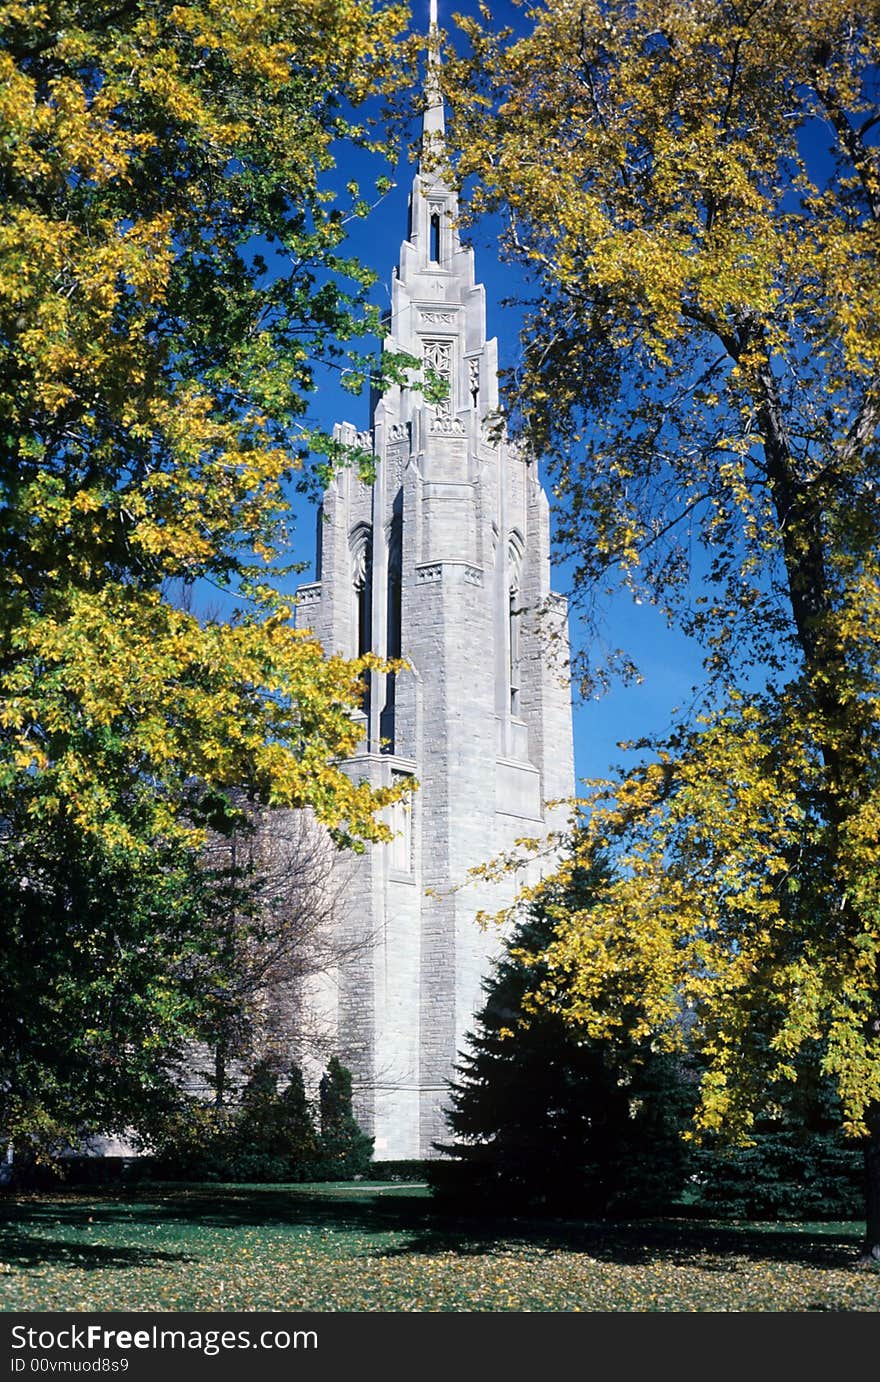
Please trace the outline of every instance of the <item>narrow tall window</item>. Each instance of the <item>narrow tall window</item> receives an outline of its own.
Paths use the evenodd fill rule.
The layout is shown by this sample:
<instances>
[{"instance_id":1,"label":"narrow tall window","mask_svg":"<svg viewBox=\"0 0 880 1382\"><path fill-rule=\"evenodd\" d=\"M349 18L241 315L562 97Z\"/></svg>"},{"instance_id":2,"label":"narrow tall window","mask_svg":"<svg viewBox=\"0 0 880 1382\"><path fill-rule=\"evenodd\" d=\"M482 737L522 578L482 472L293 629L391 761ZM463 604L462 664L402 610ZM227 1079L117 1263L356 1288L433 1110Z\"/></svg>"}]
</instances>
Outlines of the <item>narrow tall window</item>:
<instances>
[{"instance_id":1,"label":"narrow tall window","mask_svg":"<svg viewBox=\"0 0 880 1382\"><path fill-rule=\"evenodd\" d=\"M372 602L371 581L367 578L356 588L357 610L357 655L362 656L372 651ZM369 721L371 694L371 673L365 671L364 676L365 688L361 705L363 713Z\"/></svg>"},{"instance_id":2,"label":"narrow tall window","mask_svg":"<svg viewBox=\"0 0 880 1382\"><path fill-rule=\"evenodd\" d=\"M510 684L510 715L518 716L520 712L520 626L521 610L518 603L518 592L515 588L510 591L509 602L509 662Z\"/></svg>"},{"instance_id":3,"label":"narrow tall window","mask_svg":"<svg viewBox=\"0 0 880 1382\"><path fill-rule=\"evenodd\" d=\"M396 511L391 530L389 542L387 595L386 608L386 656L390 659L400 659L402 651L401 516ZM381 719L381 733L384 747L387 752L394 753L396 738L395 714L396 694L396 673L390 672L386 676L385 701Z\"/></svg>"},{"instance_id":4,"label":"narrow tall window","mask_svg":"<svg viewBox=\"0 0 880 1382\"><path fill-rule=\"evenodd\" d=\"M391 659L400 659L402 642L401 635L401 583L399 570L389 572L388 601L388 623L387 656Z\"/></svg>"},{"instance_id":5,"label":"narrow tall window","mask_svg":"<svg viewBox=\"0 0 880 1382\"><path fill-rule=\"evenodd\" d=\"M440 235L440 214L435 212L430 216L430 258L432 262L439 263L441 258L440 251L441 246Z\"/></svg>"},{"instance_id":6,"label":"narrow tall window","mask_svg":"<svg viewBox=\"0 0 880 1382\"><path fill-rule=\"evenodd\" d=\"M362 656L371 651L371 593L368 581L364 581L357 589L357 610L358 622L357 655Z\"/></svg>"},{"instance_id":7,"label":"narrow tall window","mask_svg":"<svg viewBox=\"0 0 880 1382\"><path fill-rule=\"evenodd\" d=\"M388 657L395 658L401 657L401 568L392 567L388 575Z\"/></svg>"}]
</instances>

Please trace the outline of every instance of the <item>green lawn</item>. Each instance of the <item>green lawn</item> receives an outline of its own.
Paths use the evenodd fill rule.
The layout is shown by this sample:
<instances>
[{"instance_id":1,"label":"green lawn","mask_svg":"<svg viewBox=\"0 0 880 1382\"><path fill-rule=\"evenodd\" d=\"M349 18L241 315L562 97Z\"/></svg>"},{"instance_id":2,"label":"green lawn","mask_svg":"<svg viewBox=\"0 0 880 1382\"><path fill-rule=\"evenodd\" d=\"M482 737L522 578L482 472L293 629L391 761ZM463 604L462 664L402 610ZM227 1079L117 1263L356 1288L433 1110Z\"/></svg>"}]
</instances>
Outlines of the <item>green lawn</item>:
<instances>
[{"instance_id":1,"label":"green lawn","mask_svg":"<svg viewBox=\"0 0 880 1382\"><path fill-rule=\"evenodd\" d=\"M854 1269L859 1224L726 1224L685 1219L611 1224L509 1221L487 1224L440 1217L420 1186L362 1184L305 1186L158 1187L120 1192L71 1191L0 1197L0 1309L7 1310L460 1311L877 1311L880 1307L880 1271Z\"/></svg>"}]
</instances>

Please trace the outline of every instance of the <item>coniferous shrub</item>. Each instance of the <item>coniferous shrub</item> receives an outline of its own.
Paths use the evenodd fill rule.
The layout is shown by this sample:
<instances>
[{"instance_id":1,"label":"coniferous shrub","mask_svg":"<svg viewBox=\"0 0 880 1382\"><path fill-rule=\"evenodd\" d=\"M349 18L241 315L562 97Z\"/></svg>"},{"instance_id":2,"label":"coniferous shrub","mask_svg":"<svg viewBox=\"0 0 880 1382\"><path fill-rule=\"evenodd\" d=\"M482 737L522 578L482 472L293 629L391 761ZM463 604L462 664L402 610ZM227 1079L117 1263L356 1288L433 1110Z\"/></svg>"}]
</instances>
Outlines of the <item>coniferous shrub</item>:
<instances>
[{"instance_id":1,"label":"coniferous shrub","mask_svg":"<svg viewBox=\"0 0 880 1382\"><path fill-rule=\"evenodd\" d=\"M850 1219L862 1217L864 1194L864 1167L861 1149L848 1143L835 1131L814 1131L800 1127L757 1130L753 1146L733 1149L699 1148L693 1156L698 1202L712 1212L736 1218L799 1219Z\"/></svg>"},{"instance_id":2,"label":"coniferous shrub","mask_svg":"<svg viewBox=\"0 0 880 1382\"><path fill-rule=\"evenodd\" d=\"M285 1148L284 1130L278 1091L278 1075L269 1060L262 1060L255 1065L241 1095L238 1125L238 1139L255 1150L270 1155L283 1155Z\"/></svg>"},{"instance_id":3,"label":"coniferous shrub","mask_svg":"<svg viewBox=\"0 0 880 1382\"><path fill-rule=\"evenodd\" d=\"M289 1071L287 1085L279 1096L281 1123L284 1131L286 1152L297 1179L306 1180L318 1178L320 1163L319 1140L301 1069L294 1064Z\"/></svg>"},{"instance_id":4,"label":"coniferous shrub","mask_svg":"<svg viewBox=\"0 0 880 1382\"><path fill-rule=\"evenodd\" d=\"M364 1175L369 1171L372 1160L373 1140L362 1131L355 1119L352 1107L352 1079L350 1071L334 1056L330 1060L319 1085L320 1129L320 1151L323 1174L329 1179L349 1179Z\"/></svg>"},{"instance_id":5,"label":"coniferous shrub","mask_svg":"<svg viewBox=\"0 0 880 1382\"><path fill-rule=\"evenodd\" d=\"M721 1139L709 1139L694 1151L694 1189L696 1202L713 1214L742 1218L806 1219L845 1219L861 1217L864 1211L864 1158L862 1145L845 1139L841 1131L842 1115L839 1097L833 1082L824 1069L827 1048L822 1040L806 1041L792 1059L790 1079L765 1082L764 1101L751 1132L752 1146L726 1147ZM749 1035L758 1066L770 1036L756 1023Z\"/></svg>"},{"instance_id":6,"label":"coniferous shrub","mask_svg":"<svg viewBox=\"0 0 880 1382\"><path fill-rule=\"evenodd\" d=\"M346 1179L365 1174L371 1165L372 1141L359 1129L352 1112L351 1073L334 1057L322 1078L319 1093L321 1129L318 1134L300 1068L293 1065L281 1090L274 1064L263 1060L254 1067L235 1108L216 1108L191 1097L181 1102L153 1146L153 1174L164 1179L270 1183Z\"/></svg>"},{"instance_id":7,"label":"coniferous shrub","mask_svg":"<svg viewBox=\"0 0 880 1382\"><path fill-rule=\"evenodd\" d=\"M235 1179L259 1181L312 1180L317 1172L317 1139L300 1069L296 1065L291 1068L285 1090L279 1092L277 1074L271 1062L263 1060L256 1065L243 1092L236 1130Z\"/></svg>"}]
</instances>

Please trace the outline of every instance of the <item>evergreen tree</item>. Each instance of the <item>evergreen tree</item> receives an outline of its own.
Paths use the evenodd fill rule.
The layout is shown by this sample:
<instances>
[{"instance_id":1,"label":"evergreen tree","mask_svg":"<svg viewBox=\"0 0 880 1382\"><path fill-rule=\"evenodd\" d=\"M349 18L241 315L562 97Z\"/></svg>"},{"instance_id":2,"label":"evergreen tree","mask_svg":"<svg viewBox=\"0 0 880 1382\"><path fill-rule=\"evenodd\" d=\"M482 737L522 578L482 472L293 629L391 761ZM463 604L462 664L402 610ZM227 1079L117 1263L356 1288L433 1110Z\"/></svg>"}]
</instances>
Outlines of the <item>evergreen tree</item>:
<instances>
[{"instance_id":1,"label":"evergreen tree","mask_svg":"<svg viewBox=\"0 0 880 1382\"><path fill-rule=\"evenodd\" d=\"M315 1175L319 1154L318 1138L305 1088L302 1071L294 1064L289 1071L288 1084L280 1096L281 1119L286 1138L287 1151L291 1165L291 1175L296 1179L310 1179Z\"/></svg>"},{"instance_id":2,"label":"evergreen tree","mask_svg":"<svg viewBox=\"0 0 880 1382\"><path fill-rule=\"evenodd\" d=\"M207 1105L195 1098L183 1101L154 1144L154 1154L163 1177L179 1179L273 1182L310 1180L320 1175L318 1140L300 1068L292 1066L285 1089L279 1093L277 1070L270 1060L264 1059L255 1064L236 1110L226 1106Z\"/></svg>"},{"instance_id":3,"label":"evergreen tree","mask_svg":"<svg viewBox=\"0 0 880 1382\"><path fill-rule=\"evenodd\" d=\"M241 1099L240 1132L243 1140L251 1145L253 1150L282 1156L286 1150L281 1105L277 1090L278 1078L277 1073L268 1059L257 1062L243 1091Z\"/></svg>"},{"instance_id":4,"label":"evergreen tree","mask_svg":"<svg viewBox=\"0 0 880 1382\"><path fill-rule=\"evenodd\" d=\"M320 1143L325 1175L334 1179L348 1179L367 1173L372 1159L373 1139L362 1132L355 1119L352 1107L352 1079L350 1071L334 1056L330 1060L320 1082L319 1093L321 1132Z\"/></svg>"},{"instance_id":5,"label":"evergreen tree","mask_svg":"<svg viewBox=\"0 0 880 1382\"><path fill-rule=\"evenodd\" d=\"M574 868L564 890L549 888L533 901L506 943L505 952L484 985L486 999L450 1090L449 1125L459 1140L439 1149L464 1161L469 1168L464 1178L446 1163L431 1169L434 1188L490 1205L594 1213L662 1207L676 1198L683 1186L687 1161L680 1135L689 1103L689 1090L678 1059L628 1040L591 1040L578 1033L554 1011L526 1012L523 1001L546 973L540 957L554 938L560 910L585 910L609 874L602 861Z\"/></svg>"},{"instance_id":6,"label":"evergreen tree","mask_svg":"<svg viewBox=\"0 0 880 1382\"><path fill-rule=\"evenodd\" d=\"M729 1147L723 1137L706 1138L694 1154L694 1177L701 1202L713 1213L721 1212L745 1218L857 1219L864 1194L863 1158L858 1143L842 1136L839 1097L832 1078L823 1073L824 1043L815 1041L805 1044L788 1080L767 1083L764 1103L756 1117L749 1146Z\"/></svg>"}]
</instances>

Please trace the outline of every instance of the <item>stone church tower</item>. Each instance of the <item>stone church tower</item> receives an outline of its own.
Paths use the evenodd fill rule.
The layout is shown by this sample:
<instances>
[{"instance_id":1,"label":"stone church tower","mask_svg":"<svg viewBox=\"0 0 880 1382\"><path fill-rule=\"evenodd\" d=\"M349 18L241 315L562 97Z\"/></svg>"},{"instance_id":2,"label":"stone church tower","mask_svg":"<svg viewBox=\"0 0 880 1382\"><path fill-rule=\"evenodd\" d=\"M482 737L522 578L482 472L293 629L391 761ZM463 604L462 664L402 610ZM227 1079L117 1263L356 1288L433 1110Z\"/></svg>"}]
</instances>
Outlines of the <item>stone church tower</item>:
<instances>
[{"instance_id":1,"label":"stone church tower","mask_svg":"<svg viewBox=\"0 0 880 1382\"><path fill-rule=\"evenodd\" d=\"M481 980L498 948L497 933L481 931L474 914L503 906L526 878L495 885L467 883L467 871L523 837L542 837L551 826L544 801L569 797L574 787L566 602L551 592L548 505L532 460L507 442L498 424L497 344L486 337L485 289L475 281L473 252L458 240L456 196L436 170L444 133L444 112L436 76L436 46L431 44L421 160L410 198L408 231L400 250L385 348L418 356L449 384L448 398L432 407L415 388L394 387L373 403L369 431L339 423L336 438L368 449L375 456L376 482L366 487L351 470L341 470L326 492L319 517L318 580L298 591L297 623L314 630L328 651L404 658L410 669L395 675L372 674L364 706L362 751L349 764L352 775L378 785L409 775L419 783L410 805L394 808L395 840L340 862L347 871L345 925L351 939L369 941L316 999L336 1034L339 1054L354 1074L355 1110L363 1129L374 1136L377 1160L432 1156L432 1142L448 1135L442 1113L451 1068L481 1000Z\"/></svg>"}]
</instances>

